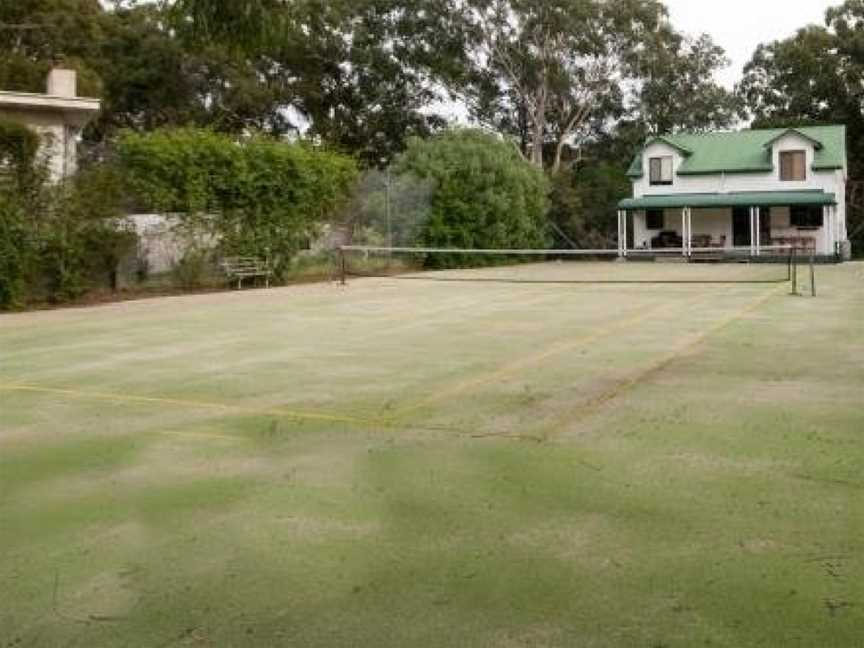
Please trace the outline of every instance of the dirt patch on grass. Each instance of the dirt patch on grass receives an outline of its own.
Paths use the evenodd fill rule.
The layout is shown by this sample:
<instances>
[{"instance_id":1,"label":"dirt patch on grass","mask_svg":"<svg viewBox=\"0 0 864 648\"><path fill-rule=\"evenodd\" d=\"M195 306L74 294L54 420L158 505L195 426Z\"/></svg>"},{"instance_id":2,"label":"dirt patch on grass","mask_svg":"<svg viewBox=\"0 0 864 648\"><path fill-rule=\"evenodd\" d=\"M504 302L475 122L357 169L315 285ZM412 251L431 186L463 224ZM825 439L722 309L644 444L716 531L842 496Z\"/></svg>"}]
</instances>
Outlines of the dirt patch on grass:
<instances>
[{"instance_id":1,"label":"dirt patch on grass","mask_svg":"<svg viewBox=\"0 0 864 648\"><path fill-rule=\"evenodd\" d=\"M590 563L597 566L601 540L609 535L607 522L602 515L592 515L578 519L553 521L522 529L509 536L508 543L515 547L556 558L567 562Z\"/></svg>"},{"instance_id":2,"label":"dirt patch on grass","mask_svg":"<svg viewBox=\"0 0 864 648\"><path fill-rule=\"evenodd\" d=\"M61 577L57 576L54 597L55 612L62 618L89 623L101 622L106 623L123 621L135 607L139 599L139 595L133 582L132 573L128 571L119 572L103 572L91 578L71 591L65 591Z\"/></svg>"},{"instance_id":3,"label":"dirt patch on grass","mask_svg":"<svg viewBox=\"0 0 864 648\"><path fill-rule=\"evenodd\" d=\"M545 648L564 645L564 633L562 629L550 624L536 624L524 628L504 630L498 632L488 646L498 648ZM589 644L580 643L580 648Z\"/></svg>"},{"instance_id":4,"label":"dirt patch on grass","mask_svg":"<svg viewBox=\"0 0 864 648\"><path fill-rule=\"evenodd\" d=\"M697 470L704 474L711 472L741 472L751 474L778 474L778 472L795 466L794 463L775 460L721 456L690 452L680 452L665 456L666 460L673 463L677 466ZM655 457L651 463L655 463Z\"/></svg>"},{"instance_id":5,"label":"dirt patch on grass","mask_svg":"<svg viewBox=\"0 0 864 648\"><path fill-rule=\"evenodd\" d=\"M758 555L777 553L783 549L782 545L775 540L764 538L750 538L739 541L739 546L744 553Z\"/></svg>"},{"instance_id":6,"label":"dirt patch on grass","mask_svg":"<svg viewBox=\"0 0 864 648\"><path fill-rule=\"evenodd\" d=\"M350 522L334 518L302 516L288 516L274 519L274 530L285 530L293 537L308 539L314 539L318 538L330 541L336 536L345 536L353 538L366 538L378 535L381 531L380 525L375 523L366 523Z\"/></svg>"}]
</instances>

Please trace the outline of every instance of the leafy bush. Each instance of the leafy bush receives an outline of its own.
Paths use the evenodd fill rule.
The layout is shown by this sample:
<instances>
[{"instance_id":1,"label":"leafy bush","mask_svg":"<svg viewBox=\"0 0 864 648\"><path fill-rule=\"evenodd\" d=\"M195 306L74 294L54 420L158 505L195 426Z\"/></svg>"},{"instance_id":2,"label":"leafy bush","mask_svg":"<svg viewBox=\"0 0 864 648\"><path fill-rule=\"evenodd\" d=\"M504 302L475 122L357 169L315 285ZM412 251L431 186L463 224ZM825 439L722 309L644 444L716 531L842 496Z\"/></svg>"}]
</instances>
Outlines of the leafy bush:
<instances>
[{"instance_id":1,"label":"leafy bush","mask_svg":"<svg viewBox=\"0 0 864 648\"><path fill-rule=\"evenodd\" d=\"M228 136L200 129L172 129L143 134L126 134L119 143L119 154L134 190L147 206L161 212L180 213L183 226L216 239L220 252L226 255L254 256L269 259L278 277L284 277L294 256L318 235L325 219L336 212L350 195L357 173L355 162L346 156L261 137L238 142Z\"/></svg>"},{"instance_id":2,"label":"leafy bush","mask_svg":"<svg viewBox=\"0 0 864 648\"><path fill-rule=\"evenodd\" d=\"M78 298L94 285L116 285L115 271L122 258L131 252L137 242L134 233L126 230L121 223L124 192L123 179L115 169L109 166L96 166L56 185L45 187L46 201L38 222L38 232L40 244L39 271L47 288L47 297L50 301L61 302Z\"/></svg>"},{"instance_id":3,"label":"leafy bush","mask_svg":"<svg viewBox=\"0 0 864 648\"><path fill-rule=\"evenodd\" d=\"M0 309L7 309L19 305L26 290L27 276L33 266L36 249L32 233L32 215L37 208L39 200L38 187L44 182L45 170L36 162L40 141L38 136L27 128L12 122L0 121Z\"/></svg>"},{"instance_id":4,"label":"leafy bush","mask_svg":"<svg viewBox=\"0 0 864 648\"><path fill-rule=\"evenodd\" d=\"M24 213L16 203L0 191L0 310L16 307L20 304L25 288L25 277L32 260L31 244L24 222Z\"/></svg>"},{"instance_id":5,"label":"leafy bush","mask_svg":"<svg viewBox=\"0 0 864 648\"><path fill-rule=\"evenodd\" d=\"M544 247L549 241L545 215L548 207L549 184L543 172L526 161L512 145L492 135L472 130L457 130L426 140L413 139L397 163L398 172L434 181L435 188L431 200L429 216L421 234L421 244L432 247L503 249ZM449 261L435 256L430 262L442 261L445 265Z\"/></svg>"},{"instance_id":6,"label":"leafy bush","mask_svg":"<svg viewBox=\"0 0 864 648\"><path fill-rule=\"evenodd\" d=\"M61 183L50 184L44 161L39 160L39 137L29 129L13 123L0 122L0 252L0 309L19 308L27 299L44 299L62 301L78 297L96 282L103 284L115 281L113 275L120 260L135 243L134 235L119 226L123 193L123 180L111 167L95 167Z\"/></svg>"},{"instance_id":7,"label":"leafy bush","mask_svg":"<svg viewBox=\"0 0 864 648\"><path fill-rule=\"evenodd\" d=\"M192 246L183 257L174 263L171 270L174 283L181 288L188 290L200 288L206 284L208 279L212 276L214 264L210 252Z\"/></svg>"},{"instance_id":8,"label":"leafy bush","mask_svg":"<svg viewBox=\"0 0 864 648\"><path fill-rule=\"evenodd\" d=\"M552 177L550 220L556 224L568 239L582 249L604 249L614 247L617 236L617 203L631 194L631 183L622 166L602 161L596 161L589 165L579 165L561 170ZM568 246L566 241L561 240L562 247Z\"/></svg>"}]
</instances>

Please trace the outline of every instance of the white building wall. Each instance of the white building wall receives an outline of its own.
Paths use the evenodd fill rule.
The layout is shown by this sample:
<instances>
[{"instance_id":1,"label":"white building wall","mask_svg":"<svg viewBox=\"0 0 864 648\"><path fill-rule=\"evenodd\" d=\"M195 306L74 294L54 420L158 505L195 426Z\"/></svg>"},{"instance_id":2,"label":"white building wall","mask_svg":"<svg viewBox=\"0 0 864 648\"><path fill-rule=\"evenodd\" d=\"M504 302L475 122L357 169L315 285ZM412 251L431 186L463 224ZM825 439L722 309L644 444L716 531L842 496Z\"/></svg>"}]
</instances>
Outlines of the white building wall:
<instances>
[{"instance_id":1,"label":"white building wall","mask_svg":"<svg viewBox=\"0 0 864 648\"><path fill-rule=\"evenodd\" d=\"M708 235L712 237L712 242L717 245L723 244L727 247L733 247L732 210L723 208L692 209L692 225L694 237ZM639 248L651 248L651 240L664 230L676 232L679 236L683 236L682 210L676 209L666 209L664 213L664 225L663 230L648 230L646 226L646 218L644 212L637 212L633 217L633 240L630 245Z\"/></svg>"},{"instance_id":2,"label":"white building wall","mask_svg":"<svg viewBox=\"0 0 864 648\"><path fill-rule=\"evenodd\" d=\"M5 119L23 124L30 128L40 136L41 144L40 153L47 165L50 176L53 181L57 181L74 173L77 162L77 133L72 131L56 115L46 112L0 109L0 118Z\"/></svg>"}]
</instances>

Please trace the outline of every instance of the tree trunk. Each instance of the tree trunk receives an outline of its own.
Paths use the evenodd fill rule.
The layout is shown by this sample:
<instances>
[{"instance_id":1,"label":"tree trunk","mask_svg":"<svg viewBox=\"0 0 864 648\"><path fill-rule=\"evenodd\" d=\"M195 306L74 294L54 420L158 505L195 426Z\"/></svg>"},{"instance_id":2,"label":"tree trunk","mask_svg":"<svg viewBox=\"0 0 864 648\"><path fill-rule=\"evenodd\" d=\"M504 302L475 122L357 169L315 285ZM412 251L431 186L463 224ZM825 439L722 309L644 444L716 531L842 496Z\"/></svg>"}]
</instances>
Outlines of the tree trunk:
<instances>
[{"instance_id":1,"label":"tree trunk","mask_svg":"<svg viewBox=\"0 0 864 648\"><path fill-rule=\"evenodd\" d=\"M564 149L566 145L566 137L562 136L557 143L556 148L556 152L554 161L552 169L553 174L558 172L560 170L562 162Z\"/></svg>"},{"instance_id":2,"label":"tree trunk","mask_svg":"<svg viewBox=\"0 0 864 648\"><path fill-rule=\"evenodd\" d=\"M544 83L538 94L538 96L534 106L532 144L531 157L531 162L540 168L544 168L544 140L546 121L547 90L546 83Z\"/></svg>"}]
</instances>

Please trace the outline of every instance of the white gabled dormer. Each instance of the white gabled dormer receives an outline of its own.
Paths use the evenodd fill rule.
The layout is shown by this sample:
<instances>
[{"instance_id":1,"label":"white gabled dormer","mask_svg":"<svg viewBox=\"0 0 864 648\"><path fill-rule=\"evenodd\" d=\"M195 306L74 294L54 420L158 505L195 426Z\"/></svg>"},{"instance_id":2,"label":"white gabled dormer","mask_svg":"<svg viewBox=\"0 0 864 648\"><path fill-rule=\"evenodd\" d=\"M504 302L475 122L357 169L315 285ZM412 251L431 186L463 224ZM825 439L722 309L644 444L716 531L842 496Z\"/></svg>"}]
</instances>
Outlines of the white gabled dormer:
<instances>
[{"instance_id":1,"label":"white gabled dormer","mask_svg":"<svg viewBox=\"0 0 864 648\"><path fill-rule=\"evenodd\" d=\"M684 161L692 152L663 137L658 137L648 142L643 152L642 161L643 166L642 175L643 180L641 189L643 194L657 194L667 193L674 187L679 170Z\"/></svg>"},{"instance_id":2,"label":"white gabled dormer","mask_svg":"<svg viewBox=\"0 0 864 648\"><path fill-rule=\"evenodd\" d=\"M784 187L795 188L805 188L812 179L816 157L816 152L823 148L822 143L791 127L766 143L765 147L771 159L773 170L773 178Z\"/></svg>"}]
</instances>

